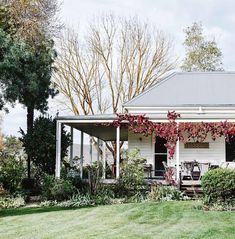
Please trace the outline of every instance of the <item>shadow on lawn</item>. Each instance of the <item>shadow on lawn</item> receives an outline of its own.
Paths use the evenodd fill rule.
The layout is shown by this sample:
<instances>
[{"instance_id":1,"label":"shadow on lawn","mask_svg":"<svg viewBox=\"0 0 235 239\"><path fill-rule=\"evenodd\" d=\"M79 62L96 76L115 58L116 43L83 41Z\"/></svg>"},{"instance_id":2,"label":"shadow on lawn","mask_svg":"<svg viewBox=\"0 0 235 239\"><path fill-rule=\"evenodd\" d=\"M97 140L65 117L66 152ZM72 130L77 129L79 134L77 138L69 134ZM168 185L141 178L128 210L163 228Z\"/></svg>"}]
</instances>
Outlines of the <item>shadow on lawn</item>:
<instances>
[{"instance_id":1,"label":"shadow on lawn","mask_svg":"<svg viewBox=\"0 0 235 239\"><path fill-rule=\"evenodd\" d=\"M0 209L0 218L4 217L13 216L17 216L30 214L34 214L50 212L60 211L71 210L75 210L79 208L71 208L53 207L30 207L23 207L25 208L9 209Z\"/></svg>"}]
</instances>

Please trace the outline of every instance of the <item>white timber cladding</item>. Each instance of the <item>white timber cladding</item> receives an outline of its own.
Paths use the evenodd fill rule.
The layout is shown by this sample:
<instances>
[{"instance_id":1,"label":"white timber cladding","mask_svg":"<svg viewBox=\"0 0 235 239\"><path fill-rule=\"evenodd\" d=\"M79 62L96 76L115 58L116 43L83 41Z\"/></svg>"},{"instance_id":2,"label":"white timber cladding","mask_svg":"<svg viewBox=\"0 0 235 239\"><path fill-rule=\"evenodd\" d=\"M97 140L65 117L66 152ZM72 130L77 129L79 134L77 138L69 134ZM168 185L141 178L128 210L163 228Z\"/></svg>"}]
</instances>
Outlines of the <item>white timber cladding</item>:
<instances>
[{"instance_id":1,"label":"white timber cladding","mask_svg":"<svg viewBox=\"0 0 235 239\"><path fill-rule=\"evenodd\" d=\"M216 140L212 140L212 139L213 138L209 137L205 140L205 142L209 142L209 148L184 148L184 144L180 141L180 150L179 148L180 156L180 161L188 161L195 160L202 163L205 162L209 162L212 164L218 165L226 161L226 145L224 137L218 138Z\"/></svg>"},{"instance_id":2,"label":"white timber cladding","mask_svg":"<svg viewBox=\"0 0 235 239\"><path fill-rule=\"evenodd\" d=\"M134 107L125 107L126 110L131 114L140 115L138 114L144 115L150 118L151 121L156 122L167 122L167 115L168 111L175 111L181 115L181 117L177 119L177 121L182 122L202 122L200 121L209 122L218 122L226 120L231 122L235 122L235 107L208 107L204 106L196 107L136 107L132 106Z\"/></svg>"},{"instance_id":3,"label":"white timber cladding","mask_svg":"<svg viewBox=\"0 0 235 239\"><path fill-rule=\"evenodd\" d=\"M226 161L226 145L224 137L218 138L214 141L210 136L204 141L209 143L209 148L184 148L184 143L182 142L179 143L179 159L180 163L186 161L193 161L195 160L199 162L208 162L215 165L220 165L221 163ZM129 131L128 136L128 147L130 151L136 148L140 150L141 156L146 159L148 164L152 164L154 167L154 138L151 136L146 137L140 134L135 134ZM168 165L173 166L177 165L176 164L175 154L173 159L168 159Z\"/></svg>"},{"instance_id":4,"label":"white timber cladding","mask_svg":"<svg viewBox=\"0 0 235 239\"><path fill-rule=\"evenodd\" d=\"M128 134L128 150L131 151L137 148L138 149L140 150L140 155L144 158L146 159L148 164L153 164L154 158L154 152L152 136L147 136L149 137L144 136L141 134L135 134L129 131Z\"/></svg>"}]
</instances>

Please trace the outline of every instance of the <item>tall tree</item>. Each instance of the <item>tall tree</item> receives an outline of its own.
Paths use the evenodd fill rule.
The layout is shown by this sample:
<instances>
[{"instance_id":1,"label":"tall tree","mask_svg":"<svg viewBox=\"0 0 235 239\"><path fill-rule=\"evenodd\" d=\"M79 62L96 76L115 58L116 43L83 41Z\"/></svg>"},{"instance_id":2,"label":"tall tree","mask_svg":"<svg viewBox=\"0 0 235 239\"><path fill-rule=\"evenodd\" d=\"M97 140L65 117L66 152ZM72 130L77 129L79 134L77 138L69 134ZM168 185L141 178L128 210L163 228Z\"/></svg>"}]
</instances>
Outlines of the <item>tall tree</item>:
<instances>
[{"instance_id":1,"label":"tall tree","mask_svg":"<svg viewBox=\"0 0 235 239\"><path fill-rule=\"evenodd\" d=\"M56 55L53 49L53 44L52 37L57 33L61 26L57 20L57 15L59 8L59 4L57 0L6 0L0 2L0 39L1 43L0 52L0 82L2 89L2 96L0 102L2 108L4 101L9 102L13 104L17 101L27 107L27 131L29 132L33 129L34 109L43 112L47 109L47 101L50 96L54 96L55 92L51 87L52 64ZM28 175L30 178L30 155L28 158Z\"/></svg>"},{"instance_id":2,"label":"tall tree","mask_svg":"<svg viewBox=\"0 0 235 239\"><path fill-rule=\"evenodd\" d=\"M122 103L131 99L142 92L146 89L154 84L162 77L176 67L176 61L172 56L172 45L171 40L166 37L163 32L157 30L149 24L140 22L137 18L130 18L124 19L118 18L112 15L104 15L91 22L84 37L76 33L72 30L68 30L61 39L56 62L55 82L59 90L64 96L66 100L67 106L75 115L100 113L109 112L115 113L121 110ZM107 145L113 154L115 154L115 144L114 147Z\"/></svg>"},{"instance_id":3,"label":"tall tree","mask_svg":"<svg viewBox=\"0 0 235 239\"><path fill-rule=\"evenodd\" d=\"M203 33L203 28L200 23L194 22L192 26L188 27L184 30L185 34L185 39L184 44L186 52L186 55L184 59L183 63L181 67L183 71L219 71L223 70L222 65L222 53L220 49L219 49L215 40L207 40Z\"/></svg>"},{"instance_id":4,"label":"tall tree","mask_svg":"<svg viewBox=\"0 0 235 239\"><path fill-rule=\"evenodd\" d=\"M6 32L12 36L17 37L24 40L28 42L32 45L39 43L40 45L44 38L49 39L58 34L62 26L58 17L58 13L60 9L60 4L59 0L0 0L0 27Z\"/></svg>"},{"instance_id":5,"label":"tall tree","mask_svg":"<svg viewBox=\"0 0 235 239\"><path fill-rule=\"evenodd\" d=\"M49 96L54 96L56 92L51 86L52 63L53 63L55 55L51 45L51 47L43 45L36 51L24 42L15 42L8 36L4 32L0 30L0 43L2 43L0 49L1 54L0 55L0 82L3 98L5 101L13 104L18 102L24 105L27 109L27 132L31 131L33 126L34 114L35 109L43 112L47 109L47 105ZM28 163L28 175L30 178L30 157Z\"/></svg>"}]
</instances>

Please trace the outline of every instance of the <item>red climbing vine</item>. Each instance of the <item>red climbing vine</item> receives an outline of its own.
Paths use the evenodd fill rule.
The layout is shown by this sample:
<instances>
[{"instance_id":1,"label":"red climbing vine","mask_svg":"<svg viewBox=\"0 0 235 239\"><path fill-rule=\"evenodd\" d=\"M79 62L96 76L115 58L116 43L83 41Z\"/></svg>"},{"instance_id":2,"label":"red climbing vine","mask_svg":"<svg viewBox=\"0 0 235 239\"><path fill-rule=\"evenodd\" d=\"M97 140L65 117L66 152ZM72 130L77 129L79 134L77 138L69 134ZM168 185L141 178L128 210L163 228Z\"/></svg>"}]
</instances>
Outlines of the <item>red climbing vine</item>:
<instances>
[{"instance_id":1,"label":"red climbing vine","mask_svg":"<svg viewBox=\"0 0 235 239\"><path fill-rule=\"evenodd\" d=\"M231 137L235 137L235 124L230 122L225 121L216 123L208 122L202 122L196 123L188 122L184 122L177 124L175 119L180 118L180 114L179 114L174 111L167 113L168 122L160 123L152 122L149 118L144 115L118 114L117 113L118 118L113 121L113 125L117 127L128 127L129 131L147 136L154 134L156 136L166 139L167 142L165 146L167 147L170 159L174 156L176 145L178 140L186 143L190 141L198 142L202 142L206 140L209 135L214 140L218 138L223 136L227 142Z\"/></svg>"}]
</instances>

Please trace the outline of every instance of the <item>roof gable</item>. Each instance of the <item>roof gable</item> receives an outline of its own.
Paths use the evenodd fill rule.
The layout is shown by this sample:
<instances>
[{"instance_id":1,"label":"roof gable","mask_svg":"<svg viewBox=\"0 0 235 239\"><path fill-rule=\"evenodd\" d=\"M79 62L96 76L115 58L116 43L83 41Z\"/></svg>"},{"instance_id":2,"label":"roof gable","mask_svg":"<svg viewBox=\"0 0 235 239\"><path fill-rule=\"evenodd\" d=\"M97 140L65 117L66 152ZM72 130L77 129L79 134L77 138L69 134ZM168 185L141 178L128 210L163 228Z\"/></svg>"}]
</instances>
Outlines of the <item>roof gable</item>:
<instances>
[{"instance_id":1,"label":"roof gable","mask_svg":"<svg viewBox=\"0 0 235 239\"><path fill-rule=\"evenodd\" d=\"M163 79L159 82L144 92L134 98L128 102L124 104L124 107L153 107L188 106L224 106L235 105L235 72L184 72L180 73L174 73Z\"/></svg>"}]
</instances>

